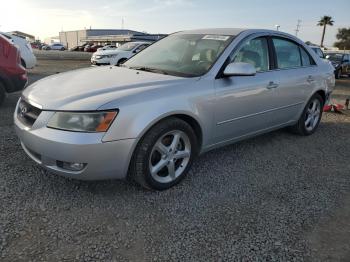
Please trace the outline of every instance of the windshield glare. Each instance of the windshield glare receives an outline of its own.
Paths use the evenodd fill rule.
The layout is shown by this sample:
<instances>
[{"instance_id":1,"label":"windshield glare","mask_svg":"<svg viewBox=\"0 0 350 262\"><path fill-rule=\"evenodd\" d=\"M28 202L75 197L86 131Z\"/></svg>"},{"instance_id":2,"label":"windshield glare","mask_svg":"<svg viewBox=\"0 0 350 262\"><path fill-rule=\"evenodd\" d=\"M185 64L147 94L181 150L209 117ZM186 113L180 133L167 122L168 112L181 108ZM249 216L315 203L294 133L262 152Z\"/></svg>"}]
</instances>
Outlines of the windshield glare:
<instances>
[{"instance_id":1,"label":"windshield glare","mask_svg":"<svg viewBox=\"0 0 350 262\"><path fill-rule=\"evenodd\" d=\"M212 66L221 54L232 40L233 36L220 35L190 34L174 34L176 35L171 35L157 42L130 59L124 64L126 67L138 69L147 68L155 69L171 75L190 77L200 76L206 73Z\"/></svg>"},{"instance_id":2,"label":"windshield glare","mask_svg":"<svg viewBox=\"0 0 350 262\"><path fill-rule=\"evenodd\" d=\"M130 51L135 48L138 44L136 43L131 43L133 42L124 44L117 48L120 50L126 51Z\"/></svg>"}]
</instances>

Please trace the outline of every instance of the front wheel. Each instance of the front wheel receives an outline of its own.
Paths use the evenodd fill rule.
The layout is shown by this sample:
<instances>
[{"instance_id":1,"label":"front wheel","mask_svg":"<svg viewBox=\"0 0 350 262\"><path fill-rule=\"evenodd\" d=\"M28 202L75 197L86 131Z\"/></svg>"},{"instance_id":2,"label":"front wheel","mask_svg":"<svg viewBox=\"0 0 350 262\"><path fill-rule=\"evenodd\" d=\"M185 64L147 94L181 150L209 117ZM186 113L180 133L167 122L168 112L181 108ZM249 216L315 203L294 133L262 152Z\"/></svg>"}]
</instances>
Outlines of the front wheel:
<instances>
[{"instance_id":1,"label":"front wheel","mask_svg":"<svg viewBox=\"0 0 350 262\"><path fill-rule=\"evenodd\" d=\"M127 59L126 58L122 58L118 61L117 66L119 66L127 61Z\"/></svg>"},{"instance_id":2,"label":"front wheel","mask_svg":"<svg viewBox=\"0 0 350 262\"><path fill-rule=\"evenodd\" d=\"M6 96L5 88L4 87L0 81L0 106L1 106Z\"/></svg>"},{"instance_id":3,"label":"front wheel","mask_svg":"<svg viewBox=\"0 0 350 262\"><path fill-rule=\"evenodd\" d=\"M292 127L292 131L293 131L298 134L303 135L305 136L310 135L315 132L321 120L322 116L324 101L322 97L318 94L316 92L308 102L300 118L296 124Z\"/></svg>"},{"instance_id":4,"label":"front wheel","mask_svg":"<svg viewBox=\"0 0 350 262\"><path fill-rule=\"evenodd\" d=\"M340 69L338 69L335 74L335 78L338 79L340 79L342 75L342 70Z\"/></svg>"},{"instance_id":5,"label":"front wheel","mask_svg":"<svg viewBox=\"0 0 350 262\"><path fill-rule=\"evenodd\" d=\"M135 150L130 166L129 172L129 176L139 184L147 189L162 190L168 189L181 181L188 172L192 164L194 158L197 154L198 149L196 136L191 126L181 119L175 118L170 118L155 125L142 139Z\"/></svg>"}]
</instances>

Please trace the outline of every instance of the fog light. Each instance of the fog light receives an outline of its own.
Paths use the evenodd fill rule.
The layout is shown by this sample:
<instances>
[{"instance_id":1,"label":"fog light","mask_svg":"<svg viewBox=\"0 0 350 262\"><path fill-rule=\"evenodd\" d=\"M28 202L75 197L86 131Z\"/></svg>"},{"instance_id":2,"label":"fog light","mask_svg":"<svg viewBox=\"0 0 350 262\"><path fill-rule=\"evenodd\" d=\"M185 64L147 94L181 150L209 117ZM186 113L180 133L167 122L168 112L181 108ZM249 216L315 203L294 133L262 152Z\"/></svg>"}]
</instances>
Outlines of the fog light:
<instances>
[{"instance_id":1,"label":"fog light","mask_svg":"<svg viewBox=\"0 0 350 262\"><path fill-rule=\"evenodd\" d=\"M57 166L63 169L65 169L71 171L80 171L87 165L84 163L73 163L69 162L57 161Z\"/></svg>"}]
</instances>

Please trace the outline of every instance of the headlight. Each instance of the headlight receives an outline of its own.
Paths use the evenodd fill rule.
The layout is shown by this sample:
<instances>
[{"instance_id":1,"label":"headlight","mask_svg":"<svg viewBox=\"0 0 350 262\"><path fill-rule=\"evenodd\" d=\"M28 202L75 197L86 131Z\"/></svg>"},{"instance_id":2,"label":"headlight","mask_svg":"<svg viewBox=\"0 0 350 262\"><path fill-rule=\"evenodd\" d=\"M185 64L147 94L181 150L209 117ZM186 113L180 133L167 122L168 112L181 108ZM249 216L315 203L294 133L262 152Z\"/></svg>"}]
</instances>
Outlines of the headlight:
<instances>
[{"instance_id":1,"label":"headlight","mask_svg":"<svg viewBox=\"0 0 350 262\"><path fill-rule=\"evenodd\" d=\"M101 111L99 112L57 112L53 115L48 124L47 127L57 129L70 131L83 132L106 132L118 113L118 111Z\"/></svg>"}]
</instances>

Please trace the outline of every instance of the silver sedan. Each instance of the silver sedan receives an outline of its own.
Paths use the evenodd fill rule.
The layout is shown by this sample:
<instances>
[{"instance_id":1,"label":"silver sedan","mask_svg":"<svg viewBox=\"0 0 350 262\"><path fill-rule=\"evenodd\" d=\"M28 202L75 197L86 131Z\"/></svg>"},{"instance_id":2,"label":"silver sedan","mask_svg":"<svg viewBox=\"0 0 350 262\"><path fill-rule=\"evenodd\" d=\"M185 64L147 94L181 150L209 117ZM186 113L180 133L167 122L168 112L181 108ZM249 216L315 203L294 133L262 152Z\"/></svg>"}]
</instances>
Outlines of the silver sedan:
<instances>
[{"instance_id":1,"label":"silver sedan","mask_svg":"<svg viewBox=\"0 0 350 262\"><path fill-rule=\"evenodd\" d=\"M51 76L36 82L25 89L17 105L14 116L16 130L24 150L33 160L54 173L75 179L90 180L131 178L146 188L164 190L177 184L188 172L195 157L200 153L247 138L288 126L296 133L306 136L316 131L321 119L323 106L329 98L335 83L332 66L320 58L300 40L286 33L266 30L220 29L207 29L179 32L171 35L155 43L136 55L119 67L88 68Z\"/></svg>"}]
</instances>

